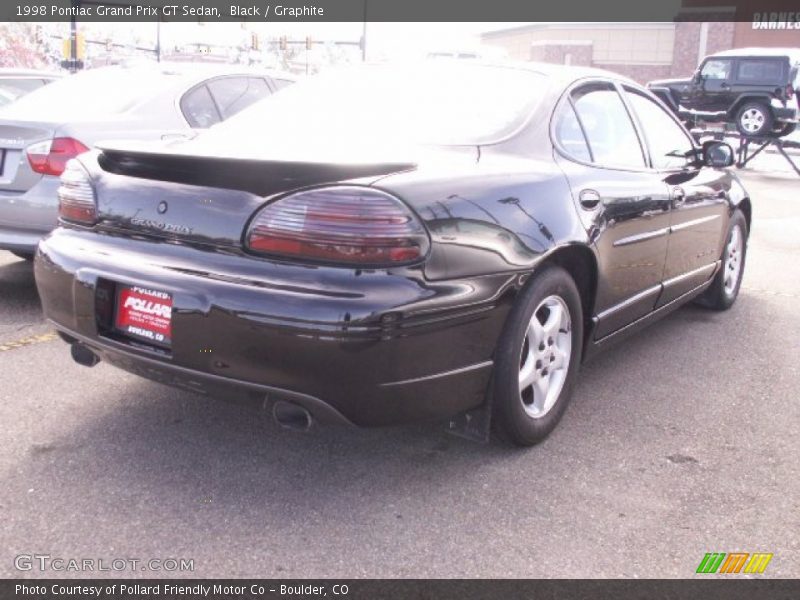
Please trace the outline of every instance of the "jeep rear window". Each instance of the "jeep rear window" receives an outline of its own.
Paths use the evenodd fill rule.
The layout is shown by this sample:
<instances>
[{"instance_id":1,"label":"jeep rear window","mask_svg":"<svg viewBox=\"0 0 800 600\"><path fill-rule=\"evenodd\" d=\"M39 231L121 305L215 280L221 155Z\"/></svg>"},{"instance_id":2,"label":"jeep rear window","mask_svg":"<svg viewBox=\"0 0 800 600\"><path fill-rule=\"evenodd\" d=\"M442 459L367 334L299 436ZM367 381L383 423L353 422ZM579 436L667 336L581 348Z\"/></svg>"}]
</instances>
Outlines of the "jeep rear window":
<instances>
[{"instance_id":1,"label":"jeep rear window","mask_svg":"<svg viewBox=\"0 0 800 600\"><path fill-rule=\"evenodd\" d=\"M756 60L744 59L739 61L737 72L737 80L744 82L779 82L782 78L782 64L776 60Z\"/></svg>"}]
</instances>

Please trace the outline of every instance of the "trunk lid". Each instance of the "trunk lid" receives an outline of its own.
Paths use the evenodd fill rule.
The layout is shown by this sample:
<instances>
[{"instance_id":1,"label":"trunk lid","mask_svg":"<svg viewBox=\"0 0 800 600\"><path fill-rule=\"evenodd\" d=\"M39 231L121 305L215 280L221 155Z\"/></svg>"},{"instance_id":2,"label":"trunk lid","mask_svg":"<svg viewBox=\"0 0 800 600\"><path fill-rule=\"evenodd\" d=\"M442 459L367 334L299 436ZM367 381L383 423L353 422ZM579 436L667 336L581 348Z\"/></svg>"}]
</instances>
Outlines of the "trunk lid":
<instances>
[{"instance_id":1,"label":"trunk lid","mask_svg":"<svg viewBox=\"0 0 800 600\"><path fill-rule=\"evenodd\" d=\"M24 122L5 120L0 120L0 192L15 192L24 193L32 187L41 179L42 175L32 170L25 154L25 149L31 144L53 138L57 128L57 124L36 121Z\"/></svg>"},{"instance_id":2,"label":"trunk lid","mask_svg":"<svg viewBox=\"0 0 800 600\"><path fill-rule=\"evenodd\" d=\"M145 150L141 147L127 148L104 146L102 152L94 152L81 158L93 176L98 202L99 228L134 237L143 235L168 240L216 246L241 247L245 230L250 220L271 196L310 186L347 181L366 184L381 176L413 168L415 163L409 161L360 163L322 162L314 160L246 159L174 153L163 145Z\"/></svg>"}]
</instances>

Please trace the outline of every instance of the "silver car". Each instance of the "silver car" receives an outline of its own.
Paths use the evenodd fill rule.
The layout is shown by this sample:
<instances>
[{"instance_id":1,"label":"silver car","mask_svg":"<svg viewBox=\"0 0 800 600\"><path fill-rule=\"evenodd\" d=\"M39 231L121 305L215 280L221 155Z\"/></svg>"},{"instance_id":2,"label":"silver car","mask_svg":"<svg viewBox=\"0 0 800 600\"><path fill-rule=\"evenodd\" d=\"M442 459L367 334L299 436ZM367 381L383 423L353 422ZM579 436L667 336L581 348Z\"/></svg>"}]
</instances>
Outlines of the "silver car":
<instances>
[{"instance_id":1,"label":"silver car","mask_svg":"<svg viewBox=\"0 0 800 600\"><path fill-rule=\"evenodd\" d=\"M8 103L62 77L62 73L57 73L46 71L24 69L6 68L0 68L0 106Z\"/></svg>"},{"instance_id":2,"label":"silver car","mask_svg":"<svg viewBox=\"0 0 800 600\"><path fill-rule=\"evenodd\" d=\"M55 227L57 220L57 190L60 175L67 161L103 140L116 139L163 140L189 136L194 129L203 129L227 118L291 82L292 76L281 73L271 73L242 66L152 63L133 66L114 66L89 70L60 80L39 89L0 109L0 249L6 249L24 258L31 258L40 239Z\"/></svg>"}]
</instances>

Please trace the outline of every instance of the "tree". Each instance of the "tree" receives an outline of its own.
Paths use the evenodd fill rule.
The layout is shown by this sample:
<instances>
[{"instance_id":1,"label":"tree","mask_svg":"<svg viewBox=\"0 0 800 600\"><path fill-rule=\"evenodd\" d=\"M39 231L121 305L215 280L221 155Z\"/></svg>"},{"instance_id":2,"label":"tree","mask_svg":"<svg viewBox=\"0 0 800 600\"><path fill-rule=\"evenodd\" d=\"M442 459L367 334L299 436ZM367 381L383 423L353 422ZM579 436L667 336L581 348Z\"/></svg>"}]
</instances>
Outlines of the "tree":
<instances>
[{"instance_id":1,"label":"tree","mask_svg":"<svg viewBox=\"0 0 800 600\"><path fill-rule=\"evenodd\" d=\"M57 52L47 29L41 25L29 23L1 22L0 27L0 67L11 67L36 69L52 67L58 60Z\"/></svg>"}]
</instances>

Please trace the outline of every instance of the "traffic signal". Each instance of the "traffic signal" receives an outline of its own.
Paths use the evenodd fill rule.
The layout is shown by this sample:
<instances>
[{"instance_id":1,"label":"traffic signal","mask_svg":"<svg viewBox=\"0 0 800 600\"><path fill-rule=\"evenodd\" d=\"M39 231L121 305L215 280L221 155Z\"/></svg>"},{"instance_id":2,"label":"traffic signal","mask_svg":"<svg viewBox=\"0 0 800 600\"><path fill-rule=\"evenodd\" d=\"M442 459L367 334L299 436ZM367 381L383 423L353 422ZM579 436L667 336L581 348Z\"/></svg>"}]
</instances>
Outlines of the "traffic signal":
<instances>
[{"instance_id":1,"label":"traffic signal","mask_svg":"<svg viewBox=\"0 0 800 600\"><path fill-rule=\"evenodd\" d=\"M72 42L70 37L64 38L62 41L62 54L65 59L73 59L82 60L85 58L86 48L86 42L83 33L79 32L76 35L76 56L72 57Z\"/></svg>"},{"instance_id":2,"label":"traffic signal","mask_svg":"<svg viewBox=\"0 0 800 600\"><path fill-rule=\"evenodd\" d=\"M251 46L252 50L259 50L260 47L258 34L256 32L252 32L251 35Z\"/></svg>"},{"instance_id":3,"label":"traffic signal","mask_svg":"<svg viewBox=\"0 0 800 600\"><path fill-rule=\"evenodd\" d=\"M279 40L279 46L282 51L286 50L288 46L288 41L286 36L281 36Z\"/></svg>"},{"instance_id":4,"label":"traffic signal","mask_svg":"<svg viewBox=\"0 0 800 600\"><path fill-rule=\"evenodd\" d=\"M307 36L305 40L305 45L307 50L311 50L313 46L312 36Z\"/></svg>"}]
</instances>

